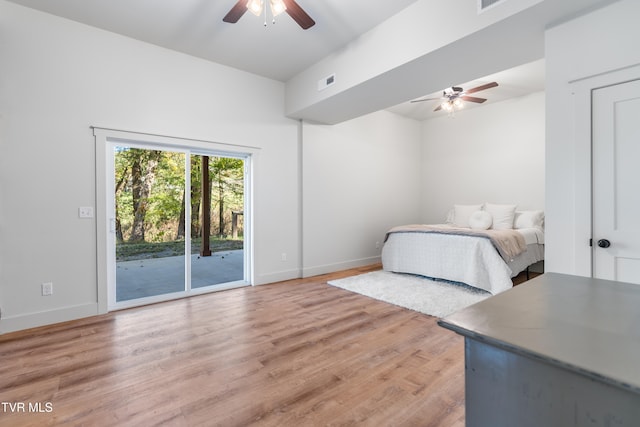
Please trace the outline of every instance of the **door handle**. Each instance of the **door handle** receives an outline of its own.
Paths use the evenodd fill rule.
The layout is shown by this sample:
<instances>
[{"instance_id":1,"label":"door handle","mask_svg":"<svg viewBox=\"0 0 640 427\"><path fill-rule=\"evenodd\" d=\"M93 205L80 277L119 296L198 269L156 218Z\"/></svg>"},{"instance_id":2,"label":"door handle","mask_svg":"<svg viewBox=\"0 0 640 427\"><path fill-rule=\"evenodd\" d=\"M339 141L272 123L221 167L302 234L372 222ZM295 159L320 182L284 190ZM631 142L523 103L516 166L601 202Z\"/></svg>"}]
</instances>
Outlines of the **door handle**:
<instances>
[{"instance_id":1,"label":"door handle","mask_svg":"<svg viewBox=\"0 0 640 427\"><path fill-rule=\"evenodd\" d=\"M597 243L598 247L603 248L607 248L611 246L611 242L609 240L605 239L599 239Z\"/></svg>"}]
</instances>

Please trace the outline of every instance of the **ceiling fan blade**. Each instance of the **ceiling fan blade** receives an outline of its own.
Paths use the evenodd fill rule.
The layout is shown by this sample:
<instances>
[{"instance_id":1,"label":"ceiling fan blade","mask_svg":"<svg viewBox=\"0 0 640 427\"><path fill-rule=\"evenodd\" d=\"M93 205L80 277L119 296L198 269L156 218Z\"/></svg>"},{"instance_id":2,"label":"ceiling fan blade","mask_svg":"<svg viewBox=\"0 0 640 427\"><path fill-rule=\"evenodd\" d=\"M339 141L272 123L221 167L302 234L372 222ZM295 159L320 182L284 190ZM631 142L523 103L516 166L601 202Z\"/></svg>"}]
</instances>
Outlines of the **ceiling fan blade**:
<instances>
[{"instance_id":1,"label":"ceiling fan blade","mask_svg":"<svg viewBox=\"0 0 640 427\"><path fill-rule=\"evenodd\" d=\"M442 105L440 104L432 111L436 112L434 111L438 111L442 109Z\"/></svg>"},{"instance_id":2,"label":"ceiling fan blade","mask_svg":"<svg viewBox=\"0 0 640 427\"><path fill-rule=\"evenodd\" d=\"M291 16L293 20L305 30L315 25L315 21L293 0L282 0L285 4L286 8L286 12Z\"/></svg>"},{"instance_id":3,"label":"ceiling fan blade","mask_svg":"<svg viewBox=\"0 0 640 427\"><path fill-rule=\"evenodd\" d=\"M459 97L465 101L467 101L477 103L482 103L486 101L488 99L475 97L467 96L466 96Z\"/></svg>"},{"instance_id":4,"label":"ceiling fan blade","mask_svg":"<svg viewBox=\"0 0 640 427\"><path fill-rule=\"evenodd\" d=\"M465 90L464 93L467 94L473 93L484 90L494 87L498 86L498 82L492 82L467 90Z\"/></svg>"},{"instance_id":5,"label":"ceiling fan blade","mask_svg":"<svg viewBox=\"0 0 640 427\"><path fill-rule=\"evenodd\" d=\"M413 103L426 101L437 100L442 99L440 98L424 98L420 99L412 100L409 102Z\"/></svg>"},{"instance_id":6,"label":"ceiling fan blade","mask_svg":"<svg viewBox=\"0 0 640 427\"><path fill-rule=\"evenodd\" d=\"M247 4L246 0L239 0L232 8L223 19L224 22L231 23L236 23L243 15L247 10Z\"/></svg>"}]
</instances>

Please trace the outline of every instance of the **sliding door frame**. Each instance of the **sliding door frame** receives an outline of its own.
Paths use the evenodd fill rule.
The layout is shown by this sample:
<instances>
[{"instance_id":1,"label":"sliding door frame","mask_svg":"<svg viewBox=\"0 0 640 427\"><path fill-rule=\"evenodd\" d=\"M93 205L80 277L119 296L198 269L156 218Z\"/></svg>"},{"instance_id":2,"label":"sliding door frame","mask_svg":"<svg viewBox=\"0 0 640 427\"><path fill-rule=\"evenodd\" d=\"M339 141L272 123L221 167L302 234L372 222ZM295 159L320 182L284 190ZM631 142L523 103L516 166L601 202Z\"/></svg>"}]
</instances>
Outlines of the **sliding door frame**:
<instances>
[{"instance_id":1,"label":"sliding door frame","mask_svg":"<svg viewBox=\"0 0 640 427\"><path fill-rule=\"evenodd\" d=\"M96 231L97 253L97 298L99 314L132 306L179 298L227 289L234 287L252 285L254 281L253 254L253 170L255 166L259 149L255 147L235 145L198 140L132 132L103 128L93 127L96 150ZM114 209L113 179L115 170L113 148L117 144L134 148L155 149L185 153L185 176L190 177L190 155L200 155L225 157L242 159L244 164L244 210L245 214L244 233L244 280L210 287L191 289L190 285L184 292L115 303L115 259L113 225ZM186 246L185 261L185 281L190 273L189 250L190 246ZM185 191L190 195L190 182L186 180ZM186 236L185 244L189 245L190 236ZM190 212L186 212L186 218L190 218ZM190 202L185 208L190 211Z\"/></svg>"}]
</instances>

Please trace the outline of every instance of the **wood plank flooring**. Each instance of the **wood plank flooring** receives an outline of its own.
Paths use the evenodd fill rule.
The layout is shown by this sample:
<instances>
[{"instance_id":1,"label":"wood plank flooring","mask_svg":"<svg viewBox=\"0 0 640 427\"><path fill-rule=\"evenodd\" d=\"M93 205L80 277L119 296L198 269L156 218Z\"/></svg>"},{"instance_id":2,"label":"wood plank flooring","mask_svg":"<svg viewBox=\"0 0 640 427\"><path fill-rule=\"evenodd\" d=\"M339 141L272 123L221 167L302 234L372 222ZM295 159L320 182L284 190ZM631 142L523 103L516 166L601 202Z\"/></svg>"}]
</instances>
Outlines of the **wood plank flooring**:
<instances>
[{"instance_id":1,"label":"wood plank flooring","mask_svg":"<svg viewBox=\"0 0 640 427\"><path fill-rule=\"evenodd\" d=\"M464 426L464 357L463 338L436 325L437 319L327 285L328 280L378 269L379 265L305 279L231 290L0 336L0 402L14 404L0 406L0 426L42 426L46 425L131 426L171 425L182 426L349 426ZM23 402L25 412L14 405Z\"/></svg>"}]
</instances>

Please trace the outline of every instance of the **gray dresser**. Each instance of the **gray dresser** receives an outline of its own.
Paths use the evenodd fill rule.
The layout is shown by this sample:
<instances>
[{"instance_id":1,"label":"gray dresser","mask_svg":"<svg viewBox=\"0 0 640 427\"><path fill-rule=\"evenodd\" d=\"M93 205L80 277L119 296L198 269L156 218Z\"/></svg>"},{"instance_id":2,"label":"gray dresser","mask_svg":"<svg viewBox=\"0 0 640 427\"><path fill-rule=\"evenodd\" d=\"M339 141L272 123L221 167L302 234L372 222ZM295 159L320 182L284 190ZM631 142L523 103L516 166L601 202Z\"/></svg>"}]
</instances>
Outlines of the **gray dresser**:
<instances>
[{"instance_id":1,"label":"gray dresser","mask_svg":"<svg viewBox=\"0 0 640 427\"><path fill-rule=\"evenodd\" d=\"M593 427L640 426L640 285L558 274L547 273L514 288L469 307L440 320L440 325L465 337L465 367L466 427L563 427L586 426Z\"/></svg>"}]
</instances>

